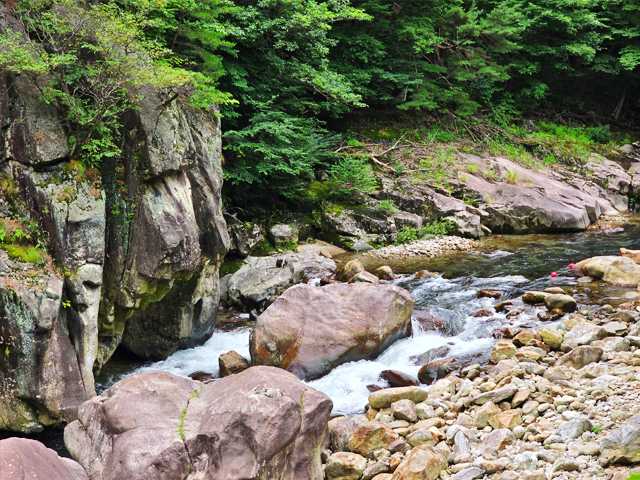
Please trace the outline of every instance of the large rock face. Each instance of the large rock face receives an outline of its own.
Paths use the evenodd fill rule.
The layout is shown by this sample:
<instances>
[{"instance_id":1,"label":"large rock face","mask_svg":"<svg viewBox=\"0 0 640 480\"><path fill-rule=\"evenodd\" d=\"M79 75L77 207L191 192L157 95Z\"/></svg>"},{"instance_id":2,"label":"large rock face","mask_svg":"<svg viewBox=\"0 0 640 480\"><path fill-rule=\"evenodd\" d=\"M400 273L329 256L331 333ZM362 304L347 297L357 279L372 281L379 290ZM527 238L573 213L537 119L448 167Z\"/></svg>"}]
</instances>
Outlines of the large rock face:
<instances>
[{"instance_id":1,"label":"large rock face","mask_svg":"<svg viewBox=\"0 0 640 480\"><path fill-rule=\"evenodd\" d=\"M78 419L65 428L65 443L72 454L88 472L91 480L127 479L154 480L158 478L192 480L207 478L271 480L322 479L320 452L325 447L327 424L333 403L327 396L308 387L290 373L271 367L253 367L243 372L206 385L162 372L149 372L128 377L82 405Z\"/></svg>"},{"instance_id":2,"label":"large rock face","mask_svg":"<svg viewBox=\"0 0 640 480\"><path fill-rule=\"evenodd\" d=\"M320 377L338 365L352 361L375 358L396 340L408 336L411 332L411 315L414 302L409 293L397 286L356 283L352 284L334 284L321 287L312 287L304 284L292 287L274 302L258 319L250 337L250 348L253 365L271 365L283 368L303 379L312 379Z\"/></svg>"},{"instance_id":3,"label":"large rock face","mask_svg":"<svg viewBox=\"0 0 640 480\"><path fill-rule=\"evenodd\" d=\"M215 324L219 293L219 266L230 244L222 212L220 192L222 184L220 127L215 112L196 111L149 90L140 108L123 117L122 156L102 160L99 169L89 168L69 159L68 139L55 109L40 100L39 94L27 78L0 72L0 125L3 189L0 193L0 217L38 225L40 243L50 252L61 276L53 268L43 271L39 287L29 289L33 282L18 282L20 289L6 282L4 305L13 313L0 320L12 334L9 349L21 354L21 361L0 366L0 404L0 428L35 429L37 423L51 424L74 418L71 407L94 395L94 375L121 344L141 357L161 360L177 350L207 341ZM0 30L19 26L5 5L0 6ZM37 303L39 289L55 278L59 285L47 300ZM36 311L53 302L50 312L42 316ZM55 378L56 387L43 387ZM1 281L8 273L0 270ZM55 367L44 367L45 360Z\"/></svg>"},{"instance_id":4,"label":"large rock face","mask_svg":"<svg viewBox=\"0 0 640 480\"><path fill-rule=\"evenodd\" d=\"M59 480L88 480L87 474L79 464L70 459L61 457L53 450L46 447L41 443L34 440L19 438L9 438L0 441L0 471L2 480L31 480L36 479Z\"/></svg>"}]
</instances>

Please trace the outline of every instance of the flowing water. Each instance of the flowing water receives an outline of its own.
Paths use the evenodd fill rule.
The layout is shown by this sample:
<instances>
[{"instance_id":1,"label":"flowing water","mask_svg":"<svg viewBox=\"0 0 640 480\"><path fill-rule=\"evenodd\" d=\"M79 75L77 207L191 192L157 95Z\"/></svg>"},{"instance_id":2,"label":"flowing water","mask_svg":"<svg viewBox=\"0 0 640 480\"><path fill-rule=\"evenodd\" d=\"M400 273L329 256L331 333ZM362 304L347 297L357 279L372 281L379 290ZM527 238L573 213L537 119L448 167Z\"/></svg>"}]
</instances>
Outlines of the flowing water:
<instances>
[{"instance_id":1,"label":"flowing water","mask_svg":"<svg viewBox=\"0 0 640 480\"><path fill-rule=\"evenodd\" d=\"M496 236L482 241L478 253L457 253L434 259L416 258L391 261L358 256L369 271L387 263L399 276L394 283L408 290L415 298L415 311L426 312L443 320L444 332L425 331L418 320L413 318L413 336L398 341L374 361L360 361L341 365L324 377L308 384L324 392L333 400L335 413L361 413L369 394L368 385L387 386L378 378L381 370L394 369L416 376L421 365L414 365L411 357L441 346L449 347L449 356L470 358L474 363L479 358L487 358L495 339L492 335L497 328L526 326L534 328L540 324L536 317L539 308L523 306L517 299L527 290L541 290L550 286L569 286L581 307L608 303L614 306L640 297L635 289L608 286L600 282L579 286L567 265L595 255L617 255L619 248L640 249L640 215L632 215L632 223L618 229L595 233L589 232L559 235ZM197 371L218 374L218 356L232 349L249 359L248 339L251 328L245 327L230 331L218 331L202 346L177 352L164 361L153 363L138 362L118 354L106 364L95 383L98 393L126 376L143 371L162 370L184 376ZM505 314L495 314L489 319L469 316L481 308L488 308L505 299L514 299L514 304L524 311L518 316L508 319ZM67 456L60 431L49 430L34 436ZM494 289L502 292L502 299L475 298L479 289ZM440 273L434 278L416 278L415 273L424 269ZM557 279L549 277L552 270L558 273ZM0 437L13 436L8 431ZM352 255L340 260L348 260Z\"/></svg>"},{"instance_id":2,"label":"flowing water","mask_svg":"<svg viewBox=\"0 0 640 480\"><path fill-rule=\"evenodd\" d=\"M412 337L397 341L373 362L364 360L341 365L321 379L309 382L310 386L324 392L333 399L335 413L351 414L362 411L369 393L368 385L387 386L379 377L380 371L388 369L398 370L416 377L421 365L415 365L411 357L441 346L449 347L448 357L487 358L495 339L492 332L505 327L537 327L540 323L536 315L540 308L524 306L517 300L526 290L540 290L552 286L569 286L581 306L609 303L615 305L640 297L635 289L606 286L600 282L583 285L577 284L569 269L568 264L596 255L617 255L619 248L640 249L640 227L632 224L624 228L604 232L557 235L495 236L482 242L479 253L457 253L434 259L417 258L391 261L359 256L369 271L383 264L389 264L399 276L393 283L406 289L415 297L415 311L425 311L445 322L442 331L427 331L414 317ZM216 332L205 345L176 353L164 361L142 366L127 374L151 370L162 370L185 376L197 371L218 374L218 356L232 349L249 359L248 341L250 328L246 327L230 332ZM505 299L514 299L514 304L522 310L521 314L508 319L505 314L493 314L489 320L485 317L471 317L472 313L484 308L488 308ZM502 299L476 298L476 292L481 289L493 289L502 292ZM440 272L434 278L416 278L414 273L423 269ZM99 387L104 388L123 376L121 372L106 378ZM558 273L557 279L549 277L552 270Z\"/></svg>"}]
</instances>

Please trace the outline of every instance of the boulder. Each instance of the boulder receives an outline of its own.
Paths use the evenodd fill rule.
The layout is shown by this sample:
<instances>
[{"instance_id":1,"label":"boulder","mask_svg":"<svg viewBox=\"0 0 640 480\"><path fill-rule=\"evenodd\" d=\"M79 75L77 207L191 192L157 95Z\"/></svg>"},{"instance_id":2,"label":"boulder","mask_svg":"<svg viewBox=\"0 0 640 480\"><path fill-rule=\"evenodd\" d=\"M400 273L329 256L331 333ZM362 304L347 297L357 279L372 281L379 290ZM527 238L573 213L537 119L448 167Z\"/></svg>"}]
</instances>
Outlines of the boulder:
<instances>
[{"instance_id":1,"label":"boulder","mask_svg":"<svg viewBox=\"0 0 640 480\"><path fill-rule=\"evenodd\" d=\"M289 248L298 242L298 229L293 225L281 224L277 224L268 229L268 237L272 244L277 248Z\"/></svg>"},{"instance_id":2,"label":"boulder","mask_svg":"<svg viewBox=\"0 0 640 480\"><path fill-rule=\"evenodd\" d=\"M601 442L601 453L609 462L616 463L637 463L640 453L640 415L635 415L625 421L608 437Z\"/></svg>"},{"instance_id":3,"label":"boulder","mask_svg":"<svg viewBox=\"0 0 640 480\"><path fill-rule=\"evenodd\" d=\"M342 452L338 452L330 455L326 462L325 475L328 480L359 480L367 466L367 460L360 455L354 453Z\"/></svg>"},{"instance_id":4,"label":"boulder","mask_svg":"<svg viewBox=\"0 0 640 480\"><path fill-rule=\"evenodd\" d=\"M366 283L334 284L318 288L303 284L290 288L271 305L258 319L250 337L250 351L253 365L271 365L287 369L303 379L318 378L337 366L352 361L375 358L398 339L408 336L411 332L410 318L414 301L407 291L393 285L374 285Z\"/></svg>"},{"instance_id":5,"label":"boulder","mask_svg":"<svg viewBox=\"0 0 640 480\"><path fill-rule=\"evenodd\" d=\"M440 359L424 365L419 371L418 375L418 379L422 384L431 385L436 381L447 376L450 373L456 369L456 357L447 357L449 358Z\"/></svg>"},{"instance_id":6,"label":"boulder","mask_svg":"<svg viewBox=\"0 0 640 480\"><path fill-rule=\"evenodd\" d=\"M336 278L338 281L347 282L353 278L356 274L361 272L365 272L365 270L361 263L358 259L354 259L349 261L336 272Z\"/></svg>"},{"instance_id":7,"label":"boulder","mask_svg":"<svg viewBox=\"0 0 640 480\"><path fill-rule=\"evenodd\" d=\"M497 454L507 446L512 445L516 440L514 434L508 429L498 429L500 430L495 430L489 434L483 442L479 445L477 449L479 453L487 458L491 458L497 456Z\"/></svg>"},{"instance_id":8,"label":"boulder","mask_svg":"<svg viewBox=\"0 0 640 480\"><path fill-rule=\"evenodd\" d=\"M329 422L330 438L330 443L332 451L335 452L348 451L348 441L352 434L358 429L360 425L354 418L340 417L333 419Z\"/></svg>"},{"instance_id":9,"label":"boulder","mask_svg":"<svg viewBox=\"0 0 640 480\"><path fill-rule=\"evenodd\" d=\"M620 257L611 263L605 270L602 280L611 284L625 286L638 286L640 283L640 265L636 264L634 260L625 256L626 257Z\"/></svg>"},{"instance_id":10,"label":"boulder","mask_svg":"<svg viewBox=\"0 0 640 480\"><path fill-rule=\"evenodd\" d=\"M489 401L476 410L475 416L473 422L474 426L481 429L485 428L489 423L490 418L498 414L502 411L497 405L490 401Z\"/></svg>"},{"instance_id":11,"label":"boulder","mask_svg":"<svg viewBox=\"0 0 640 480\"><path fill-rule=\"evenodd\" d=\"M544 305L548 310L552 310L556 308L560 309L563 312L571 312L575 311L577 307L577 303L575 299L569 295L559 294L549 294L544 299Z\"/></svg>"},{"instance_id":12,"label":"boulder","mask_svg":"<svg viewBox=\"0 0 640 480\"><path fill-rule=\"evenodd\" d=\"M405 420L409 422L416 422L418 419L416 411L416 407L415 403L407 399L403 399L398 401L391 404L391 410L393 414L394 418L401 420Z\"/></svg>"},{"instance_id":13,"label":"boulder","mask_svg":"<svg viewBox=\"0 0 640 480\"><path fill-rule=\"evenodd\" d=\"M519 390L517 386L511 383L501 387L481 394L473 398L473 401L475 404L482 405L488 402L491 402L495 404L498 404L503 401L511 399Z\"/></svg>"},{"instance_id":14,"label":"boulder","mask_svg":"<svg viewBox=\"0 0 640 480\"><path fill-rule=\"evenodd\" d=\"M576 369L580 369L589 364L594 362L598 362L604 353L603 349L599 347L585 346L579 346L574 348L568 353L558 359L555 365L558 366L567 365Z\"/></svg>"},{"instance_id":15,"label":"boulder","mask_svg":"<svg viewBox=\"0 0 640 480\"><path fill-rule=\"evenodd\" d=\"M583 170L589 172L591 176L604 186L608 190L615 193L623 195L627 195L632 181L631 177L619 163L604 158L602 161L592 161L583 166Z\"/></svg>"},{"instance_id":16,"label":"boulder","mask_svg":"<svg viewBox=\"0 0 640 480\"><path fill-rule=\"evenodd\" d=\"M378 277L368 272L364 271L365 272L359 272L350 279L348 283L355 283L360 282L376 284L380 283Z\"/></svg>"},{"instance_id":17,"label":"boulder","mask_svg":"<svg viewBox=\"0 0 640 480\"><path fill-rule=\"evenodd\" d=\"M379 279L388 281L392 281L396 278L392 270L389 266L381 266L375 270L375 274Z\"/></svg>"},{"instance_id":18,"label":"boulder","mask_svg":"<svg viewBox=\"0 0 640 480\"><path fill-rule=\"evenodd\" d=\"M523 294L522 298L523 302L533 304L539 304L543 303L548 293L544 292L532 291L528 291Z\"/></svg>"},{"instance_id":19,"label":"boulder","mask_svg":"<svg viewBox=\"0 0 640 480\"><path fill-rule=\"evenodd\" d=\"M227 294L229 301L238 307L248 311L260 306L277 292L275 291L300 282L306 278L321 278L332 275L336 268L334 261L319 255L304 252L273 257L247 257L244 265L229 278L228 283Z\"/></svg>"},{"instance_id":20,"label":"boulder","mask_svg":"<svg viewBox=\"0 0 640 480\"><path fill-rule=\"evenodd\" d=\"M476 292L476 297L479 298L486 298L499 299L502 295L503 294L499 291L495 290L491 290L483 289L485 290L480 290Z\"/></svg>"},{"instance_id":21,"label":"boulder","mask_svg":"<svg viewBox=\"0 0 640 480\"><path fill-rule=\"evenodd\" d=\"M265 237L261 228L258 224L238 221L232 217L227 220L228 232L230 240L230 246L229 253L244 257L248 256L259 246L265 242Z\"/></svg>"},{"instance_id":22,"label":"boulder","mask_svg":"<svg viewBox=\"0 0 640 480\"><path fill-rule=\"evenodd\" d=\"M541 338L544 343L552 349L556 350L560 348L564 337L560 331L544 327L537 330L537 333Z\"/></svg>"},{"instance_id":23,"label":"boulder","mask_svg":"<svg viewBox=\"0 0 640 480\"><path fill-rule=\"evenodd\" d=\"M357 453L367 458L371 458L374 452L383 448L388 449L389 445L400 438L392 429L388 424L376 421L366 422L356 430L348 440L348 447L351 452Z\"/></svg>"},{"instance_id":24,"label":"boulder","mask_svg":"<svg viewBox=\"0 0 640 480\"><path fill-rule=\"evenodd\" d=\"M522 419L521 411L518 409L509 409L496 414L489 419L489 424L494 430L505 429L513 430L516 427L522 424L523 420Z\"/></svg>"},{"instance_id":25,"label":"boulder","mask_svg":"<svg viewBox=\"0 0 640 480\"><path fill-rule=\"evenodd\" d=\"M497 363L498 360L503 357L510 358L514 357L518 349L511 340L499 340L492 348L490 359L490 363Z\"/></svg>"},{"instance_id":26,"label":"boulder","mask_svg":"<svg viewBox=\"0 0 640 480\"><path fill-rule=\"evenodd\" d=\"M572 347L583 345L587 345L596 340L600 340L604 338L608 335L604 328L588 322L580 322L565 334L562 343Z\"/></svg>"},{"instance_id":27,"label":"boulder","mask_svg":"<svg viewBox=\"0 0 640 480\"><path fill-rule=\"evenodd\" d=\"M380 379L388 383L389 387L397 387L418 386L419 384L418 380L411 376L402 372L395 370L383 370L380 375Z\"/></svg>"},{"instance_id":28,"label":"boulder","mask_svg":"<svg viewBox=\"0 0 640 480\"><path fill-rule=\"evenodd\" d=\"M640 264L640 250L631 250L624 248L620 248L620 256L624 257L628 257L635 262L633 263Z\"/></svg>"},{"instance_id":29,"label":"boulder","mask_svg":"<svg viewBox=\"0 0 640 480\"><path fill-rule=\"evenodd\" d=\"M233 350L224 354L220 355L219 359L219 369L221 377L225 377L230 375L239 373L249 368L250 366L247 360L242 356Z\"/></svg>"},{"instance_id":30,"label":"boulder","mask_svg":"<svg viewBox=\"0 0 640 480\"><path fill-rule=\"evenodd\" d=\"M446 468L448 464L444 455L437 449L429 445L422 445L411 450L397 468L393 475L392 480L435 480L440 476L440 472Z\"/></svg>"},{"instance_id":31,"label":"boulder","mask_svg":"<svg viewBox=\"0 0 640 480\"><path fill-rule=\"evenodd\" d=\"M65 428L65 445L94 480L184 478L195 471L203 478L243 479L247 478L267 480L273 478L322 480L320 452L322 450L332 403L327 396L308 387L292 374L272 367L254 367L207 385L164 372L153 371L134 375L118 382L102 394L84 403L80 409L79 418Z\"/></svg>"},{"instance_id":32,"label":"boulder","mask_svg":"<svg viewBox=\"0 0 640 480\"><path fill-rule=\"evenodd\" d=\"M593 425L592 424L587 417L581 416L580 417L572 419L562 424L557 430L557 434L561 436L563 440L569 440L574 439L580 436L585 432L591 431Z\"/></svg>"},{"instance_id":33,"label":"boulder","mask_svg":"<svg viewBox=\"0 0 640 480\"><path fill-rule=\"evenodd\" d=\"M22 438L11 437L0 441L0 477L4 480L90 480L80 464L70 459L61 457L53 450L46 447L38 441Z\"/></svg>"},{"instance_id":34,"label":"boulder","mask_svg":"<svg viewBox=\"0 0 640 480\"><path fill-rule=\"evenodd\" d=\"M586 275L595 279L599 279L603 277L606 269L610 264L619 259L617 256L598 256L587 259L581 261L576 264L573 269L574 273Z\"/></svg>"},{"instance_id":35,"label":"boulder","mask_svg":"<svg viewBox=\"0 0 640 480\"><path fill-rule=\"evenodd\" d=\"M388 408L394 403L400 400L407 399L416 404L423 402L428 397L428 392L422 388L411 386L407 387L402 387L382 389L371 393L368 398L370 406L375 409Z\"/></svg>"}]
</instances>

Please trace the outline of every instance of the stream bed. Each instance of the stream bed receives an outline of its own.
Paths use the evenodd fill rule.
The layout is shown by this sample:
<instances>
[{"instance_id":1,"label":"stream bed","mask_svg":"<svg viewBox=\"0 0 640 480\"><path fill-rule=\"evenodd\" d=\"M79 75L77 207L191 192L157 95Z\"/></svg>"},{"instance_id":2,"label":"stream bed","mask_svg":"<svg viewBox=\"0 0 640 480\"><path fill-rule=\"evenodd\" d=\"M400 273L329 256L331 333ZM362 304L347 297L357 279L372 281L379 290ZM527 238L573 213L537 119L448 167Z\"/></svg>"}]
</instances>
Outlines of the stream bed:
<instances>
[{"instance_id":1,"label":"stream bed","mask_svg":"<svg viewBox=\"0 0 640 480\"><path fill-rule=\"evenodd\" d=\"M421 366L414 364L412 357L442 346L449 347L448 356L486 359L495 341L494 331L505 327L520 328L536 328L541 324L536 315L541 308L522 305L517 299L527 290L540 290L552 286L570 286L581 308L608 303L614 306L640 297L635 289L613 287L600 282L577 284L567 265L595 255L618 255L620 247L640 250L640 227L635 214L624 227L606 231L556 235L495 236L482 241L478 253L454 253L438 258L412 258L392 261L357 255L366 268L372 270L383 264L390 265L398 277L393 283L407 289L415 299L414 317L436 317L444 326L438 331L424 329L417 318L413 319L413 333L411 337L397 341L379 357L372 361L363 360L341 365L325 376L307 384L329 395L334 403L334 413L351 414L360 413L367 402L369 385L388 386L379 377L380 371L388 369L398 370L416 377ZM150 364L125 366L113 371L107 366L98 379L97 390L102 390L127 375L150 370L162 370L184 376L200 371L218 375L218 356L233 349L249 359L249 326L229 332L218 331L202 346L177 352L166 360ZM506 299L512 299L522 312L518 315L494 314L489 318L470 316L481 308L489 308ZM503 293L500 300L476 297L476 292L482 289L498 290ZM425 269L439 274L432 278L417 278L414 273ZM339 260L346 261L356 255L350 254ZM559 275L555 278L549 276L553 270Z\"/></svg>"}]
</instances>

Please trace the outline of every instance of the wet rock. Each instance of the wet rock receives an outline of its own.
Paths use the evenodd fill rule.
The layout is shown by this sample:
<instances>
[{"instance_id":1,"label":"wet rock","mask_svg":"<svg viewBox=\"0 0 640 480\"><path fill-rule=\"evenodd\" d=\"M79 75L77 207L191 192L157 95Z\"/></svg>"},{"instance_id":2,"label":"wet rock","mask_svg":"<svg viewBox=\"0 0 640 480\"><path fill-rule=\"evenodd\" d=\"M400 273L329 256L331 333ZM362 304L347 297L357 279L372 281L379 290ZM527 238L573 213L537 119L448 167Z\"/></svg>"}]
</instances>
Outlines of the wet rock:
<instances>
[{"instance_id":1,"label":"wet rock","mask_svg":"<svg viewBox=\"0 0 640 480\"><path fill-rule=\"evenodd\" d=\"M578 262L574 267L573 271L577 274L583 274L591 277L595 279L601 279L604 275L606 269L610 264L619 259L617 256L597 256Z\"/></svg>"},{"instance_id":2,"label":"wet rock","mask_svg":"<svg viewBox=\"0 0 640 480\"><path fill-rule=\"evenodd\" d=\"M482 309L477 311L472 314L472 317L488 317L493 316L493 312L491 310L487 309Z\"/></svg>"},{"instance_id":3,"label":"wet rock","mask_svg":"<svg viewBox=\"0 0 640 480\"><path fill-rule=\"evenodd\" d=\"M220 376L224 377L242 372L250 367L249 362L242 356L233 350L224 354L220 355L219 362Z\"/></svg>"},{"instance_id":4,"label":"wet rock","mask_svg":"<svg viewBox=\"0 0 640 480\"><path fill-rule=\"evenodd\" d=\"M544 302L544 300L548 294L544 292L529 291L522 295L522 299L525 303L534 304L540 304Z\"/></svg>"},{"instance_id":5,"label":"wet rock","mask_svg":"<svg viewBox=\"0 0 640 480\"><path fill-rule=\"evenodd\" d=\"M493 290L479 290L476 294L477 299L478 298L489 298L496 299L500 298L503 294L499 291Z\"/></svg>"},{"instance_id":6,"label":"wet rock","mask_svg":"<svg viewBox=\"0 0 640 480\"><path fill-rule=\"evenodd\" d=\"M336 272L336 278L338 281L347 282L353 278L356 274L362 272L366 272L360 261L355 259L348 262Z\"/></svg>"},{"instance_id":7,"label":"wet rock","mask_svg":"<svg viewBox=\"0 0 640 480\"><path fill-rule=\"evenodd\" d=\"M391 404L400 400L407 399L416 404L423 402L427 398L428 392L422 388L410 386L412 387L403 387L383 389L376 392L371 393L368 400L371 407L376 409L387 408L391 406Z\"/></svg>"},{"instance_id":8,"label":"wet rock","mask_svg":"<svg viewBox=\"0 0 640 480\"><path fill-rule=\"evenodd\" d=\"M575 299L569 295L551 294L545 297L544 302L545 307L549 310L558 309L562 310L562 312L571 312L575 311L577 307L577 303Z\"/></svg>"},{"instance_id":9,"label":"wet rock","mask_svg":"<svg viewBox=\"0 0 640 480\"><path fill-rule=\"evenodd\" d=\"M446 345L429 350L421 355L417 355L410 357L410 361L415 365L425 364L430 363L439 358L446 357L450 351L450 347Z\"/></svg>"},{"instance_id":10,"label":"wet rock","mask_svg":"<svg viewBox=\"0 0 640 480\"><path fill-rule=\"evenodd\" d=\"M302 284L290 288L259 316L250 337L251 358L254 365L272 365L287 369L304 379L318 378L340 364L363 359L373 359L398 339L406 337L411 331L410 317L413 306L413 298L404 290L394 285L373 285L365 283L329 285L319 288Z\"/></svg>"},{"instance_id":11,"label":"wet rock","mask_svg":"<svg viewBox=\"0 0 640 480\"><path fill-rule=\"evenodd\" d=\"M395 276L392 270L389 266L381 266L375 270L375 274L379 279L384 280L391 281L395 279Z\"/></svg>"},{"instance_id":12,"label":"wet rock","mask_svg":"<svg viewBox=\"0 0 640 480\"><path fill-rule=\"evenodd\" d=\"M411 376L399 371L393 370L383 370L380 375L380 379L387 382L390 387L399 387L418 386L419 384L418 380Z\"/></svg>"},{"instance_id":13,"label":"wet rock","mask_svg":"<svg viewBox=\"0 0 640 480\"><path fill-rule=\"evenodd\" d=\"M540 341L540 337L536 333L528 331L520 331L513 339L513 343L519 347L522 347L526 345L531 341L535 339Z\"/></svg>"},{"instance_id":14,"label":"wet rock","mask_svg":"<svg viewBox=\"0 0 640 480\"><path fill-rule=\"evenodd\" d=\"M193 373L188 375L191 379L205 383L208 383L213 381L217 379L217 377L211 373L210 373L199 371Z\"/></svg>"},{"instance_id":15,"label":"wet rock","mask_svg":"<svg viewBox=\"0 0 640 480\"><path fill-rule=\"evenodd\" d=\"M360 426L352 436L348 439L348 447L351 452L357 453L371 459L374 452L383 448L388 449L389 445L400 438L387 424L376 421L371 421Z\"/></svg>"},{"instance_id":16,"label":"wet rock","mask_svg":"<svg viewBox=\"0 0 640 480\"><path fill-rule=\"evenodd\" d=\"M636 286L640 284L640 265L636 264L631 258L625 257L621 257L610 263L610 264L605 270L602 280L611 284L625 286Z\"/></svg>"},{"instance_id":17,"label":"wet rock","mask_svg":"<svg viewBox=\"0 0 640 480\"><path fill-rule=\"evenodd\" d=\"M61 457L53 450L46 447L40 442L34 440L12 437L0 441L0 475L2 479L11 480L45 479L50 480L89 480L87 474L80 464L68 458Z\"/></svg>"},{"instance_id":18,"label":"wet rock","mask_svg":"<svg viewBox=\"0 0 640 480\"><path fill-rule=\"evenodd\" d=\"M445 320L441 318L435 316L429 312L425 311L415 310L412 315L412 319L419 324L421 329L424 331L443 331L445 327ZM425 363L420 361L419 363Z\"/></svg>"},{"instance_id":19,"label":"wet rock","mask_svg":"<svg viewBox=\"0 0 640 480\"><path fill-rule=\"evenodd\" d=\"M364 271L366 272L359 272L354 275L349 281L349 283L354 283L361 282L375 284L379 284L379 278L371 273Z\"/></svg>"},{"instance_id":20,"label":"wet rock","mask_svg":"<svg viewBox=\"0 0 640 480\"><path fill-rule=\"evenodd\" d=\"M418 380L423 384L430 385L439 379L443 378L456 369L456 357L449 357L448 358L440 359L424 365L419 371L418 376Z\"/></svg>"},{"instance_id":21,"label":"wet rock","mask_svg":"<svg viewBox=\"0 0 640 480\"><path fill-rule=\"evenodd\" d=\"M558 359L555 366L567 365L577 369L580 369L589 364L594 362L598 362L604 353L603 349L599 347L585 346L581 346L574 348L568 353Z\"/></svg>"},{"instance_id":22,"label":"wet rock","mask_svg":"<svg viewBox=\"0 0 640 480\"><path fill-rule=\"evenodd\" d=\"M163 372L147 372L128 377L82 405L78 419L65 428L65 445L91 477L105 480L173 478L186 478L190 472L198 470L203 477L232 479L253 478L259 479L280 478L292 480L303 478L318 480L322 478L320 455L332 404L327 396L308 387L293 375L283 370L270 367L253 367L245 371L202 386L193 381ZM211 451L211 445L218 445L220 450Z\"/></svg>"},{"instance_id":23,"label":"wet rock","mask_svg":"<svg viewBox=\"0 0 640 480\"><path fill-rule=\"evenodd\" d=\"M405 458L395 471L393 476L394 480L436 480L439 476L441 471L447 467L447 461L444 455L439 451L428 445L421 445L409 452Z\"/></svg>"},{"instance_id":24,"label":"wet rock","mask_svg":"<svg viewBox=\"0 0 640 480\"><path fill-rule=\"evenodd\" d=\"M333 454L327 459L325 473L327 480L359 480L361 477L367 466L367 460L360 455L354 453L338 452Z\"/></svg>"}]
</instances>

